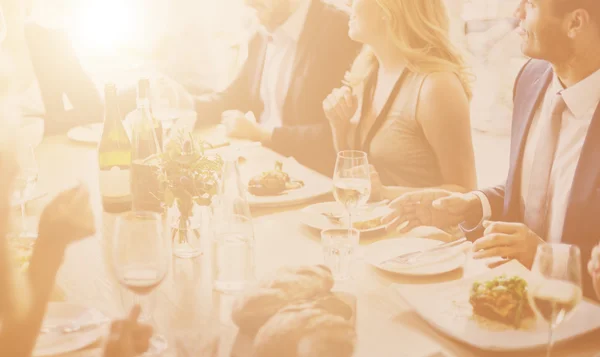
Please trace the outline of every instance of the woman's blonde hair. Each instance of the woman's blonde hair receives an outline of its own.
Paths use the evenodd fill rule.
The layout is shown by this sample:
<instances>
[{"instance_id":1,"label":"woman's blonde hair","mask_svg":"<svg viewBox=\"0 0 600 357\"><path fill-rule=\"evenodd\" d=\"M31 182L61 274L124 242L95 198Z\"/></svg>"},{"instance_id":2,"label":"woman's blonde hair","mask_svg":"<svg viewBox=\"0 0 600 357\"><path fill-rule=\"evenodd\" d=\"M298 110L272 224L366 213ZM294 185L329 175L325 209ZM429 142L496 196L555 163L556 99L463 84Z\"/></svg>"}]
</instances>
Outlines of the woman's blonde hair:
<instances>
[{"instance_id":1,"label":"woman's blonde hair","mask_svg":"<svg viewBox=\"0 0 600 357\"><path fill-rule=\"evenodd\" d=\"M450 20L443 0L373 0L382 8L387 18L387 26L393 43L402 54L408 69L417 73L450 72L455 73L460 80L469 99L472 93L470 87L471 77L461 53L452 43L450 39ZM346 80L352 85L357 85L363 82L372 71L377 64L374 52L366 45L354 62L350 71L346 76Z\"/></svg>"}]
</instances>

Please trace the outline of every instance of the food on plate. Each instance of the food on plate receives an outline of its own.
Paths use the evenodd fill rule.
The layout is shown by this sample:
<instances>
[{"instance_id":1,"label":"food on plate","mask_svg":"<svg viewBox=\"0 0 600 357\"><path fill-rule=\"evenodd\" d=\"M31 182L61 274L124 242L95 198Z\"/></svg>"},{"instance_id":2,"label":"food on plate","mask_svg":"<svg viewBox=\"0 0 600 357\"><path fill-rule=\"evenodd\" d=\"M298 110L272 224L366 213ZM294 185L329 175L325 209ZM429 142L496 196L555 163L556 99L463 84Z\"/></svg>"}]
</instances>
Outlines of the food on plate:
<instances>
[{"instance_id":1,"label":"food on plate","mask_svg":"<svg viewBox=\"0 0 600 357\"><path fill-rule=\"evenodd\" d=\"M332 356L347 357L352 356L356 338L353 323L354 310L341 296L331 291L333 287L333 278L330 270L322 265L279 269L270 277L262 281L254 288L241 295L234 304L232 318L243 334L254 339L252 356L259 357L284 356L299 357L317 356L328 357Z\"/></svg>"},{"instance_id":2,"label":"food on plate","mask_svg":"<svg viewBox=\"0 0 600 357\"><path fill-rule=\"evenodd\" d=\"M353 227L360 231L376 228L382 225L381 218L382 217L379 217L375 218L361 221L353 222Z\"/></svg>"},{"instance_id":3,"label":"food on plate","mask_svg":"<svg viewBox=\"0 0 600 357\"><path fill-rule=\"evenodd\" d=\"M474 314L480 316L512 326L519 329L523 320L534 315L527 298L528 290L527 282L519 276L506 277L505 274L484 282L475 282L472 287L469 301L473 309Z\"/></svg>"},{"instance_id":4,"label":"food on plate","mask_svg":"<svg viewBox=\"0 0 600 357\"><path fill-rule=\"evenodd\" d=\"M252 194L258 196L273 196L281 194L288 190L298 189L304 186L303 182L299 180L292 180L289 175L283 171L283 164L279 161L277 161L273 170L263 172L263 173L252 178L248 185L248 191Z\"/></svg>"}]
</instances>

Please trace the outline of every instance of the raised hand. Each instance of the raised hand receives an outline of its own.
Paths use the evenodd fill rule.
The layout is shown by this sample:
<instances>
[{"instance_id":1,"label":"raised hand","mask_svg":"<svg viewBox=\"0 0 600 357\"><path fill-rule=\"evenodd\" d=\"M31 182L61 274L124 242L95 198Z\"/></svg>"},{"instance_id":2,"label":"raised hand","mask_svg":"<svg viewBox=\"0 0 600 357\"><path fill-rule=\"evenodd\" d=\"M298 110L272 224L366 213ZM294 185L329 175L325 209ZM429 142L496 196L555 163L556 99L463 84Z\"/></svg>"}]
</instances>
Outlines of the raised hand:
<instances>
[{"instance_id":1,"label":"raised hand","mask_svg":"<svg viewBox=\"0 0 600 357\"><path fill-rule=\"evenodd\" d=\"M462 194L439 189L428 189L420 191L410 192L403 195L391 202L389 206L394 211L383 219L383 223L387 225L388 230L395 230L402 225L407 224L398 230L403 234L419 226L433 226L442 229L460 224L466 221L475 221L476 225L482 217L482 212L481 203L478 197L472 193Z\"/></svg>"},{"instance_id":2,"label":"raised hand","mask_svg":"<svg viewBox=\"0 0 600 357\"><path fill-rule=\"evenodd\" d=\"M141 311L137 304L131 311L128 319L115 321L111 324L110 333L104 351L104 357L131 357L139 355L147 351L149 347L153 331L152 327L148 325L138 323L138 319Z\"/></svg>"},{"instance_id":3,"label":"raised hand","mask_svg":"<svg viewBox=\"0 0 600 357\"><path fill-rule=\"evenodd\" d=\"M95 224L95 220L92 208L88 189L83 185L79 185L57 195L46 207L41 215L39 224L40 238L50 234L55 239L61 239L67 244L90 236L94 234L96 229Z\"/></svg>"},{"instance_id":4,"label":"raised hand","mask_svg":"<svg viewBox=\"0 0 600 357\"><path fill-rule=\"evenodd\" d=\"M347 86L342 86L344 87L334 89L331 94L328 95L323 102L323 109L328 120L331 126L334 130L334 132L343 133L348 129L349 122L356 112L358 108L358 99L352 92L351 88Z\"/></svg>"}]
</instances>

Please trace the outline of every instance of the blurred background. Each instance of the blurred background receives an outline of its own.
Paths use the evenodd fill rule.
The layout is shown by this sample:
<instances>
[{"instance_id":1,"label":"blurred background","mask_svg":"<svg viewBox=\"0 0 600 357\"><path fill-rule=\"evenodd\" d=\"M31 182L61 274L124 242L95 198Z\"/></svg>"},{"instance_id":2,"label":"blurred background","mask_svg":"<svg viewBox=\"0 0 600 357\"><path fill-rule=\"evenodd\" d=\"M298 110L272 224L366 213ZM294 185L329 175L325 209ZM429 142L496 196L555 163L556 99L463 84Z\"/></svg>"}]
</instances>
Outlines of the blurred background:
<instances>
[{"instance_id":1,"label":"blurred background","mask_svg":"<svg viewBox=\"0 0 600 357\"><path fill-rule=\"evenodd\" d=\"M32 67L22 29L26 23L33 23L45 28L62 29L67 33L85 70L92 78L101 93L104 82L113 81L120 88L133 88L140 75L163 78L162 85L181 109L193 109L189 92L196 94L224 88L236 75L247 54L246 43L257 28L253 15L243 6L243 0L0 0L10 29L0 56L0 84L14 86L20 108L25 116L36 116L45 112ZM480 184L495 184L494 178L505 176L508 164L508 150L512 104L512 87L516 75L526 59L522 57L519 46L520 40L514 29L517 24L511 16L519 0L445 0L451 17L451 32L454 39L464 50L473 74L472 125L479 180ZM332 3L345 4L347 0L325 0Z\"/></svg>"}]
</instances>

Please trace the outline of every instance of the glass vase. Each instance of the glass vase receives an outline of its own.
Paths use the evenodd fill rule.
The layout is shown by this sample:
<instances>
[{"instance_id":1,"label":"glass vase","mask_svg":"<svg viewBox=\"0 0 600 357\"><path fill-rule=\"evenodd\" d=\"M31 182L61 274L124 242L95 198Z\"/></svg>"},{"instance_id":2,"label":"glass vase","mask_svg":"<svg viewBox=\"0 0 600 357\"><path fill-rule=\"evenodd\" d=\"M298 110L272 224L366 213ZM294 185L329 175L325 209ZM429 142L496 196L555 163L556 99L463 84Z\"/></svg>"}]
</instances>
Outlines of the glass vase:
<instances>
[{"instance_id":1,"label":"glass vase","mask_svg":"<svg viewBox=\"0 0 600 357\"><path fill-rule=\"evenodd\" d=\"M203 246L205 239L210 232L210 211L209 207L196 204L191 204L191 209L187 209L183 212L179 205L175 204L169 208L168 213L170 224L170 232L173 243L173 255L177 257L187 259L197 257L203 254L204 248Z\"/></svg>"}]
</instances>

